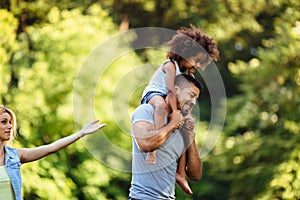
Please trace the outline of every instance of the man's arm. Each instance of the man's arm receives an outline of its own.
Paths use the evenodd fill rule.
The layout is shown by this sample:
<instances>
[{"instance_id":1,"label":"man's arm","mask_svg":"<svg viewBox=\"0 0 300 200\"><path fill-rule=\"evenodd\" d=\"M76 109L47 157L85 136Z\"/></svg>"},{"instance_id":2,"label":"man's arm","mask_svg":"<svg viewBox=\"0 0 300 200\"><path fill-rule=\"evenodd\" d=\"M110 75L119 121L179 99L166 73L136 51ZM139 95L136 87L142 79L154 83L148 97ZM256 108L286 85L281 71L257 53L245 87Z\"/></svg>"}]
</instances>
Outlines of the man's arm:
<instances>
[{"instance_id":1,"label":"man's arm","mask_svg":"<svg viewBox=\"0 0 300 200\"><path fill-rule=\"evenodd\" d=\"M202 161L199 154L195 141L194 124L194 120L191 116L187 116L186 118L185 116L185 123L181 130L183 134L182 133L185 143L185 147L187 148L186 155L187 156L186 161L186 173L189 179L196 181L198 181L202 176Z\"/></svg>"},{"instance_id":2,"label":"man's arm","mask_svg":"<svg viewBox=\"0 0 300 200\"><path fill-rule=\"evenodd\" d=\"M169 123L162 127L161 129L157 130L154 129L154 124L144 121L139 121L134 123L132 128L133 134L134 137L140 150L144 152L151 152L163 145L164 143L170 135L175 129L179 127L182 120L182 116L179 111L175 111L170 115L170 119Z\"/></svg>"},{"instance_id":3,"label":"man's arm","mask_svg":"<svg viewBox=\"0 0 300 200\"><path fill-rule=\"evenodd\" d=\"M186 144L189 144L186 154L187 155L186 172L187 176L192 180L197 181L202 177L202 161L199 155L199 153L197 147L195 143L194 135L194 131L193 133L189 134Z\"/></svg>"}]
</instances>

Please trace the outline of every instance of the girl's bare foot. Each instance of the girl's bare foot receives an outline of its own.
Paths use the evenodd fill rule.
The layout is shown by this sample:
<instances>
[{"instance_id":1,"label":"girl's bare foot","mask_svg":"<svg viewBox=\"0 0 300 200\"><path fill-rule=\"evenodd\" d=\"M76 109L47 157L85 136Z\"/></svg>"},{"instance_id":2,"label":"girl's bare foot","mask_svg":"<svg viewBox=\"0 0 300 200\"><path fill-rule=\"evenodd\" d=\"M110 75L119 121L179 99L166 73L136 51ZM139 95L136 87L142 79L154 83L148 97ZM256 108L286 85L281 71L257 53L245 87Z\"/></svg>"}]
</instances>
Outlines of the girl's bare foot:
<instances>
[{"instance_id":1,"label":"girl's bare foot","mask_svg":"<svg viewBox=\"0 0 300 200\"><path fill-rule=\"evenodd\" d=\"M186 177L181 175L180 173L176 172L176 182L183 192L185 192L185 193L190 195L193 194L193 193L189 185L187 179L186 181Z\"/></svg>"},{"instance_id":2,"label":"girl's bare foot","mask_svg":"<svg viewBox=\"0 0 300 200\"><path fill-rule=\"evenodd\" d=\"M154 164L152 165L156 164L156 151L152 151L154 152L148 152L146 158L146 164Z\"/></svg>"}]
</instances>

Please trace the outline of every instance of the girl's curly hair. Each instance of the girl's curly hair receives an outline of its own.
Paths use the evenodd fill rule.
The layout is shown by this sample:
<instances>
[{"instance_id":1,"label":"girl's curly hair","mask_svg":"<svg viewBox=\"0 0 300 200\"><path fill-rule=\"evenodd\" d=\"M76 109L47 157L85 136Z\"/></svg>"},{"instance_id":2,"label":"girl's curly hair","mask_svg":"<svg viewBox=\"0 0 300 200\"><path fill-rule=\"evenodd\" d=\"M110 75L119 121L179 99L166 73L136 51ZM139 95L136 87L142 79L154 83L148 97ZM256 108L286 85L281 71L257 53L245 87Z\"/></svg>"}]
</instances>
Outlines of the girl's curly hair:
<instances>
[{"instance_id":1,"label":"girl's curly hair","mask_svg":"<svg viewBox=\"0 0 300 200\"><path fill-rule=\"evenodd\" d=\"M192 25L190 25L190 28L183 27L178 30L177 29L177 34L173 36L173 38L168 42L169 48L169 50L166 57L169 59L174 60L180 61L189 57L197 55L200 52L208 53L208 54L212 60L217 61L219 60L219 52L216 44L213 39L209 37L199 29Z\"/></svg>"}]
</instances>

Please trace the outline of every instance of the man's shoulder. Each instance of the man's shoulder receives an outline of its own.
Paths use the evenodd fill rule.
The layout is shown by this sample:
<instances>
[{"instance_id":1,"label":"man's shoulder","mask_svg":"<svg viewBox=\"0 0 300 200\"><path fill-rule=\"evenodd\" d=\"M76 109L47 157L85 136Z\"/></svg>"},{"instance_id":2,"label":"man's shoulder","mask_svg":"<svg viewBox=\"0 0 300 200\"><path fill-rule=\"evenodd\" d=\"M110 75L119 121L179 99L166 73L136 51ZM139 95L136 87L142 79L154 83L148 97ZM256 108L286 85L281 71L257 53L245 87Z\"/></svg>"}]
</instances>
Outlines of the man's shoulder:
<instances>
[{"instance_id":1,"label":"man's shoulder","mask_svg":"<svg viewBox=\"0 0 300 200\"><path fill-rule=\"evenodd\" d=\"M154 109L154 107L150 104L142 104L138 106L133 113L132 118L132 123L135 123L137 121L146 121L152 123L153 123Z\"/></svg>"}]
</instances>

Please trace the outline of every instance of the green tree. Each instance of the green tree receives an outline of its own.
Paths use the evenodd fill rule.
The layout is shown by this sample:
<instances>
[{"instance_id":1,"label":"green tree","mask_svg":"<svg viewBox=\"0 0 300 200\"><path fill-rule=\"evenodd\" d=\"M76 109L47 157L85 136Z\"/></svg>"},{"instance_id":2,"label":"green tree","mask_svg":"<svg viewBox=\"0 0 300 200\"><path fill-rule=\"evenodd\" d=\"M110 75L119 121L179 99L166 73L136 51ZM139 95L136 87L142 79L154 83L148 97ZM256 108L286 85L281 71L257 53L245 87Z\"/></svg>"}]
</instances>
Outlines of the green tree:
<instances>
[{"instance_id":1,"label":"green tree","mask_svg":"<svg viewBox=\"0 0 300 200\"><path fill-rule=\"evenodd\" d=\"M13 70L11 66L9 65L13 56L15 52L18 48L19 46L17 41L16 40L16 31L18 24L17 20L11 13L6 10L2 9L0 9L0 31L1 29L0 38L0 72L1 76L0 81L0 91L2 94L0 99L0 103L5 105L8 104L8 103L3 94L7 93L10 87L14 84L13 75Z\"/></svg>"},{"instance_id":2,"label":"green tree","mask_svg":"<svg viewBox=\"0 0 300 200\"><path fill-rule=\"evenodd\" d=\"M187 0L147 1L109 0L103 1L85 0L67 1L25 0L13 1L4 0L0 2L0 45L0 103L13 107L19 117L20 134L17 146L34 146L50 142L74 130L72 119L72 88L79 68L90 51L98 44L123 29L152 26L176 29L191 23L202 28L218 42L221 54L221 61L217 63L226 87L227 97L227 115L223 133L214 149L204 160L203 178L198 182L191 182L194 195L188 196L176 189L178 199L299 199L299 193L299 119L299 32L300 6L297 1L269 1L265 0L247 1L234 0L230 1ZM29 199L47 199L56 192L60 199L126 199L130 182L130 173L117 172L93 159L80 142L44 160L23 166L25 197ZM110 92L122 82L121 89L125 90L131 87L139 77L129 77L128 82L119 81L120 75L125 76L138 63L164 60L161 51L154 51L146 49L117 59L104 74L99 84L107 86L96 88L96 113L111 126L106 127L105 135L118 147L130 151L131 140L114 118L109 100L116 95ZM203 93L200 104L201 110L201 127L205 130L210 119L210 97L208 93ZM138 87L129 98L129 107L121 96L117 99L123 102L119 106L128 106L128 114L137 105L142 86ZM201 129L196 138L200 148L203 141ZM129 120L125 117L121 124L128 126Z\"/></svg>"},{"instance_id":3,"label":"green tree","mask_svg":"<svg viewBox=\"0 0 300 200\"><path fill-rule=\"evenodd\" d=\"M49 143L74 131L72 107L72 89L79 68L88 54L95 46L116 32L116 28L106 13L98 5L92 5L83 16L81 9L65 10L60 11L56 6L52 8L42 24L26 27L26 32L20 32L16 38L16 21L10 13L5 10L1 12L1 22L1 26L8 32L2 41L6 42L1 48L7 59L2 61L1 74L1 93L2 101L15 110L18 117L19 134L15 147L31 147ZM122 178L104 166L90 155L81 143L77 142L70 147L37 162L27 164L22 167L24 199L31 199L104 199L109 195L115 195L111 197L117 199L120 193L108 194L105 188L109 186L112 176L118 177L121 183ZM14 87L10 86L12 78L15 80ZM17 43L20 48L13 48ZM11 23L15 26L7 26ZM105 122L105 116L101 117Z\"/></svg>"},{"instance_id":4,"label":"green tree","mask_svg":"<svg viewBox=\"0 0 300 200\"><path fill-rule=\"evenodd\" d=\"M208 175L205 179L207 185L202 188L211 190L211 196L202 195L210 199L219 199L223 194L225 199L299 199L299 174L300 168L294 164L299 162L299 121L299 95L300 91L299 76L300 57L298 53L300 49L299 43L300 35L299 23L300 15L298 2L291 2L272 5L278 9L271 11L275 15L273 24L272 35L266 34L260 40L261 45L258 49L257 58L252 58L248 61L244 60L228 63L229 70L240 80L239 87L241 94L233 96L228 102L227 118L223 136L220 140L212 155L207 159L206 168Z\"/></svg>"}]
</instances>

